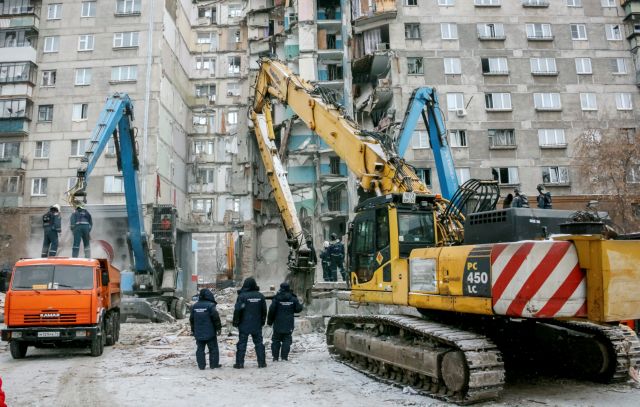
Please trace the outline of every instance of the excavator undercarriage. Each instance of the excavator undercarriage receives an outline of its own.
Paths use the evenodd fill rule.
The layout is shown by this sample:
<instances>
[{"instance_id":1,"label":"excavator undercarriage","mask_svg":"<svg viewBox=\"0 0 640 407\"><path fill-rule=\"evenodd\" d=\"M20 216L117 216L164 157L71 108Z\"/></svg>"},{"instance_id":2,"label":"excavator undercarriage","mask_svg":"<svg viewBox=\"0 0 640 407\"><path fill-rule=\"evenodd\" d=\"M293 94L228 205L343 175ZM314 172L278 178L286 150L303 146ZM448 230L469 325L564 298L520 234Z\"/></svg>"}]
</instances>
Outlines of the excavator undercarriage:
<instances>
[{"instance_id":1,"label":"excavator undercarriage","mask_svg":"<svg viewBox=\"0 0 640 407\"><path fill-rule=\"evenodd\" d=\"M462 405L492 400L499 397L505 381L505 373L518 366L554 375L573 377L607 383L627 381L630 368L640 369L640 343L634 332L624 325L603 325L587 322L561 321L552 320L546 321L504 318L466 318L453 314L449 317L435 316L438 322L405 315L385 315L367 316L347 315L331 317L327 330L327 343L331 354L343 363L369 376L389 384L412 387L417 393Z\"/></svg>"}]
</instances>

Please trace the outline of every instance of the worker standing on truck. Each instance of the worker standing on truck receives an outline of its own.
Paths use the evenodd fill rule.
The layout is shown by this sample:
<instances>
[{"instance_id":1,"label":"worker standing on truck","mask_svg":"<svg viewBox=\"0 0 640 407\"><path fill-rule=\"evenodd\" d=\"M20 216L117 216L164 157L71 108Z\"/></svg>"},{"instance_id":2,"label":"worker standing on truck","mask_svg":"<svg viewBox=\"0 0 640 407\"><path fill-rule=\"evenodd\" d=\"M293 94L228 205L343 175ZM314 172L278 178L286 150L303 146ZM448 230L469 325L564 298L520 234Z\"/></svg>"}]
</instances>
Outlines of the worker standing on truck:
<instances>
[{"instance_id":1,"label":"worker standing on truck","mask_svg":"<svg viewBox=\"0 0 640 407\"><path fill-rule=\"evenodd\" d=\"M41 257L48 257L56 256L58 250L59 234L61 230L60 204L54 204L49 209L47 213L42 218L43 222L44 240L42 250Z\"/></svg>"},{"instance_id":2,"label":"worker standing on truck","mask_svg":"<svg viewBox=\"0 0 640 407\"><path fill-rule=\"evenodd\" d=\"M545 209L552 209L552 203L551 196L550 192L544 192L544 187L541 183L537 187L539 194L537 198L537 204L538 208Z\"/></svg>"},{"instance_id":3,"label":"worker standing on truck","mask_svg":"<svg viewBox=\"0 0 640 407\"><path fill-rule=\"evenodd\" d=\"M220 335L222 326L220 318L216 308L217 303L212 292L208 289L204 288L200 292L198 301L192 307L190 317L190 321L191 331L196 340L197 349L196 352L196 358L199 369L204 370L206 366L205 353L205 345L209 351L209 364L211 369L220 368L219 359L219 351L217 341L217 335Z\"/></svg>"},{"instance_id":4,"label":"worker standing on truck","mask_svg":"<svg viewBox=\"0 0 640 407\"><path fill-rule=\"evenodd\" d=\"M266 321L267 313L267 309L265 297L260 293L259 288L254 278L248 277L244 282L237 299L234 310L233 319L233 326L239 328L239 339L237 345L236 358L236 362L233 367L239 369L244 367L244 360L246 352L248 337L251 336L254 344L259 368L266 368L266 361L265 348L263 343L262 328Z\"/></svg>"},{"instance_id":5,"label":"worker standing on truck","mask_svg":"<svg viewBox=\"0 0 640 407\"><path fill-rule=\"evenodd\" d=\"M91 258L90 238L90 234L92 227L92 219L91 214L83 207L85 206L81 204L76 207L76 211L71 215L70 226L73 233L73 238L72 257L78 257L81 239L83 244L85 257L87 258Z\"/></svg>"},{"instance_id":6,"label":"worker standing on truck","mask_svg":"<svg viewBox=\"0 0 640 407\"><path fill-rule=\"evenodd\" d=\"M302 311L303 307L296 295L292 292L288 283L284 282L280 284L280 289L273 299L269 308L267 324L273 327L272 344L271 346L273 361L278 361L280 357L282 361L287 361L292 341L292 333L294 329L294 314Z\"/></svg>"},{"instance_id":7,"label":"worker standing on truck","mask_svg":"<svg viewBox=\"0 0 640 407\"><path fill-rule=\"evenodd\" d=\"M515 188L514 191L514 195L511 207L518 208L520 207L525 208L529 208L528 198L523 194L521 194L521 192L519 188Z\"/></svg>"}]
</instances>

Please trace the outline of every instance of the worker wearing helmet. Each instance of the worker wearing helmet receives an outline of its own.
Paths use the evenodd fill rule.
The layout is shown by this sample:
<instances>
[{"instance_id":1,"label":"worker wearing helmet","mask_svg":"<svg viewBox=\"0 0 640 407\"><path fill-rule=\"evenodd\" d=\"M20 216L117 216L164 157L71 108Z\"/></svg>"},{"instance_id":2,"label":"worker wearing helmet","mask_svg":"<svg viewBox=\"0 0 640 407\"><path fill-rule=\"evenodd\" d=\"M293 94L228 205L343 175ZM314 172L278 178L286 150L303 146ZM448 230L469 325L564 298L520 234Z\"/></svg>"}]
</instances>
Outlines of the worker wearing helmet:
<instances>
[{"instance_id":1,"label":"worker wearing helmet","mask_svg":"<svg viewBox=\"0 0 640 407\"><path fill-rule=\"evenodd\" d=\"M331 277L331 264L330 251L329 249L330 245L328 241L324 241L323 246L324 250L320 254L323 276L323 281L333 281Z\"/></svg>"},{"instance_id":2,"label":"worker wearing helmet","mask_svg":"<svg viewBox=\"0 0 640 407\"><path fill-rule=\"evenodd\" d=\"M86 258L91 258L90 238L90 234L92 227L92 219L91 214L83 207L85 206L81 204L76 207L76 211L71 216L70 223L73 234L73 238L72 257L78 257L80 246L80 242L82 241L84 248L84 253Z\"/></svg>"},{"instance_id":3,"label":"worker wearing helmet","mask_svg":"<svg viewBox=\"0 0 640 407\"><path fill-rule=\"evenodd\" d=\"M329 250L331 261L331 275L332 281L337 281L337 274L339 270L341 276L346 283L347 277L344 266L344 246L342 242L335 233L330 234L331 240Z\"/></svg>"},{"instance_id":4,"label":"worker wearing helmet","mask_svg":"<svg viewBox=\"0 0 640 407\"><path fill-rule=\"evenodd\" d=\"M44 240L42 250L41 257L56 256L58 250L59 234L61 232L61 228L60 205L54 204L49 209L47 213L42 218L43 222Z\"/></svg>"}]
</instances>

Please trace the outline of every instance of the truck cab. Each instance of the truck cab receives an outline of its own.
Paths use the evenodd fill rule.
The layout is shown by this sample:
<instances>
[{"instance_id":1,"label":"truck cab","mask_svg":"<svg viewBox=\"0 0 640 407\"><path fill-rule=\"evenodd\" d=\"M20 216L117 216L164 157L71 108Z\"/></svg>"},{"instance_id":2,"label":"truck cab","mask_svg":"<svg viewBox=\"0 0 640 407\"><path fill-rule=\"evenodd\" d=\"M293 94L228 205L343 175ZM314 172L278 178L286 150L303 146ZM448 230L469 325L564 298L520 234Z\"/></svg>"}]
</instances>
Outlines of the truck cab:
<instances>
[{"instance_id":1,"label":"truck cab","mask_svg":"<svg viewBox=\"0 0 640 407\"><path fill-rule=\"evenodd\" d=\"M89 259L55 257L19 260L14 266L5 301L5 323L7 328L1 331L1 340L9 342L12 356L17 359L24 358L29 346L41 347L90 346L92 356L100 356L105 345L111 345L118 340L120 325L119 311L120 301L120 271L114 267L105 259Z\"/></svg>"}]
</instances>

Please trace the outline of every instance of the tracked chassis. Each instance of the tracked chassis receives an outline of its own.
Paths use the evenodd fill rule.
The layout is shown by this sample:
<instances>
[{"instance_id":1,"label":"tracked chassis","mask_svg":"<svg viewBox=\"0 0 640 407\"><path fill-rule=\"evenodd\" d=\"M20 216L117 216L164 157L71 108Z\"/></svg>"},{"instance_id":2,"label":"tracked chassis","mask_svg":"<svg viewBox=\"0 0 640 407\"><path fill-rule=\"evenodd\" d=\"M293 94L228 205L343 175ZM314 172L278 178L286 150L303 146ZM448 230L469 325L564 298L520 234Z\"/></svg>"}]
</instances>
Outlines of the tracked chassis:
<instances>
[{"instance_id":1,"label":"tracked chassis","mask_svg":"<svg viewBox=\"0 0 640 407\"><path fill-rule=\"evenodd\" d=\"M496 345L486 336L413 317L396 315L360 316L336 316L330 319L327 330L327 342L331 353L341 358L343 362L357 370L391 384L412 386L418 393L460 404L467 404L496 399L502 391L505 373L501 354Z\"/></svg>"},{"instance_id":2,"label":"tracked chassis","mask_svg":"<svg viewBox=\"0 0 640 407\"><path fill-rule=\"evenodd\" d=\"M574 371L579 370L584 378L606 383L628 381L630 368L640 369L640 342L634 332L624 326L599 325L587 322L557 321L527 321L530 326L522 326L517 322L504 321L512 328L508 330L492 329L490 323L484 324L482 333L462 329L443 323L429 321L409 316L391 315L367 316L348 315L332 317L328 324L327 339L330 353L352 368L386 383L412 387L420 394L460 404L468 404L496 399L500 396L504 382L505 372L501 350L517 358L522 348L514 347L513 343L532 341L528 347L538 349L545 359L579 361L578 365L571 365Z\"/></svg>"}]
</instances>

